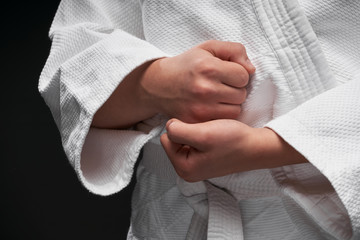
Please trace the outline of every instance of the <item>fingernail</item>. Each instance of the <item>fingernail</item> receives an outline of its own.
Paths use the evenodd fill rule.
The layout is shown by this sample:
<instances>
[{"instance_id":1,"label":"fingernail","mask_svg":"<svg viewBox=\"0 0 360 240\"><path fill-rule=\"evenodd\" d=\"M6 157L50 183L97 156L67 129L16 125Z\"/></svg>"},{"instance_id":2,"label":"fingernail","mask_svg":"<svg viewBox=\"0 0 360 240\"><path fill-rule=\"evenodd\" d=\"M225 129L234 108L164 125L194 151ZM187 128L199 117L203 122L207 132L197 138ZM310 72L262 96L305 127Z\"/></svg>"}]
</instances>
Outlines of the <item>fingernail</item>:
<instances>
[{"instance_id":1,"label":"fingernail","mask_svg":"<svg viewBox=\"0 0 360 240\"><path fill-rule=\"evenodd\" d=\"M168 121L166 125L167 130L170 126L170 125L174 123L174 120L172 119Z\"/></svg>"},{"instance_id":2,"label":"fingernail","mask_svg":"<svg viewBox=\"0 0 360 240\"><path fill-rule=\"evenodd\" d=\"M253 64L252 63L248 57L246 60L247 64L248 64L255 68Z\"/></svg>"},{"instance_id":3,"label":"fingernail","mask_svg":"<svg viewBox=\"0 0 360 240\"><path fill-rule=\"evenodd\" d=\"M252 63L250 60L251 59L246 59L246 63L251 67L249 68L252 68L249 73L252 74L255 72L256 68Z\"/></svg>"}]
</instances>

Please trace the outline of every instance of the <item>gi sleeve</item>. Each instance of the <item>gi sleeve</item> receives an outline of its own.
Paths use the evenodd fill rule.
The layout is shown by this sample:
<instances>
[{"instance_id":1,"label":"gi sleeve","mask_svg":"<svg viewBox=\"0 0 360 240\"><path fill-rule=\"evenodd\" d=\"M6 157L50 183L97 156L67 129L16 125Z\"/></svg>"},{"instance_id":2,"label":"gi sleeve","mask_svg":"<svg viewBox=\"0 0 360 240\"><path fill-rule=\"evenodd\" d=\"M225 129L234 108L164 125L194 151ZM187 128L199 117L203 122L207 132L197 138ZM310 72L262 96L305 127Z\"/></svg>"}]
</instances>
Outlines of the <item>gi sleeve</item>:
<instances>
[{"instance_id":1,"label":"gi sleeve","mask_svg":"<svg viewBox=\"0 0 360 240\"><path fill-rule=\"evenodd\" d=\"M146 122L149 131L145 132L132 130L105 130L90 128L93 116L96 112L109 97L126 75L138 66L148 61L168 55L145 41L142 22L140 1L132 0L127 1L109 0L63 0L59 6L50 29L49 35L52 41L51 51L41 74L38 87L40 92L51 111L61 135L63 147L67 156L83 185L91 192L102 195L108 195L121 190L130 182L134 164L143 145L150 139L160 133L159 119L155 118Z\"/></svg>"},{"instance_id":2,"label":"gi sleeve","mask_svg":"<svg viewBox=\"0 0 360 240\"><path fill-rule=\"evenodd\" d=\"M308 159L308 161L320 170L322 174L326 176L333 186L348 212L353 226L354 235L360 235L360 129L360 75L353 80L317 96L301 105L288 113L269 122L266 126L277 132L280 136Z\"/></svg>"}]
</instances>

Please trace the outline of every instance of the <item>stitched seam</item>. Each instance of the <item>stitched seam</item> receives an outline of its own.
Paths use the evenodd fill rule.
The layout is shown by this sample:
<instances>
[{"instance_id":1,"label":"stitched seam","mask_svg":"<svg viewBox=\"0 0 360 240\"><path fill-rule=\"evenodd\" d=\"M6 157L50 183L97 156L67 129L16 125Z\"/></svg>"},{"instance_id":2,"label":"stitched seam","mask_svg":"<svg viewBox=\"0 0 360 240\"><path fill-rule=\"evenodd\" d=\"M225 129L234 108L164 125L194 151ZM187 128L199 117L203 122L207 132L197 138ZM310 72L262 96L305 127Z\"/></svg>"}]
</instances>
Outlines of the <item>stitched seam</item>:
<instances>
[{"instance_id":1,"label":"stitched seam","mask_svg":"<svg viewBox=\"0 0 360 240\"><path fill-rule=\"evenodd\" d=\"M316 66L310 53L309 54L309 49L305 43L304 42L304 38L299 36L301 35L299 33L301 32L297 26L293 21L291 21L292 25L296 31L296 32L299 37L300 42L301 40L302 45L306 51L307 52L303 54L300 54L300 56L303 60L306 57L307 57L306 61L304 60L304 63L306 63L309 59L311 62L311 64L306 64L306 67L310 67L312 71L310 72L313 72L314 71L317 77L317 78L321 80L321 78L318 71L317 70L314 66ZM318 82L310 81L316 88L320 87L322 91L324 88L323 84L315 84ZM285 9L286 8L285 5L284 0L282 0L282 7L283 5ZM288 17L290 18L289 15L288 11L285 11ZM319 83L322 83L320 80ZM304 80L306 81L305 77ZM305 54L307 55L305 57Z\"/></svg>"},{"instance_id":2,"label":"stitched seam","mask_svg":"<svg viewBox=\"0 0 360 240\"><path fill-rule=\"evenodd\" d=\"M305 77L302 71L299 72L294 69L296 69L293 65L301 66L298 54L297 55L295 51L291 51L292 55L287 51L284 50L285 55L287 58L287 63L289 64L291 71L295 74L296 78L292 81L289 82L290 87L291 91L294 95L296 95L294 89L295 88L296 88L295 80L297 80L298 85L301 81L301 77L305 79ZM286 10L280 10L280 9L277 3L272 5L270 0L269 2L270 8L272 15L273 18L276 18L277 15L280 19L280 23L286 22L286 16L288 19L287 21L293 23L290 19L290 18ZM281 36L276 35L276 31L274 29L273 24L271 24L274 33L277 37L277 40L282 39L286 41L286 47L291 48L289 42L288 37L285 36L284 32L284 28L279 23L279 21L274 22L280 31L281 35ZM274 14L274 8L276 8L278 12L282 14L278 15ZM297 31L292 33L296 33L295 39L296 38L300 39L298 32ZM299 50L299 46L296 46L296 49ZM298 102L298 98L296 98L297 103ZM302 57L300 53L300 58ZM285 12L285 16L284 14L283 12Z\"/></svg>"},{"instance_id":3,"label":"stitched seam","mask_svg":"<svg viewBox=\"0 0 360 240\"><path fill-rule=\"evenodd\" d=\"M253 10L257 19L257 21L259 24L259 26L262 31L264 36L267 41L269 46L272 50L272 52L276 58L281 71L283 76L286 80L286 84L287 84L291 92L293 92L292 88L289 83L290 82L286 74L285 75L285 70L281 62L277 52L274 47L268 35L265 30L261 20L260 21L259 13L256 6L254 2L256 0L252 0L251 3Z\"/></svg>"}]
</instances>

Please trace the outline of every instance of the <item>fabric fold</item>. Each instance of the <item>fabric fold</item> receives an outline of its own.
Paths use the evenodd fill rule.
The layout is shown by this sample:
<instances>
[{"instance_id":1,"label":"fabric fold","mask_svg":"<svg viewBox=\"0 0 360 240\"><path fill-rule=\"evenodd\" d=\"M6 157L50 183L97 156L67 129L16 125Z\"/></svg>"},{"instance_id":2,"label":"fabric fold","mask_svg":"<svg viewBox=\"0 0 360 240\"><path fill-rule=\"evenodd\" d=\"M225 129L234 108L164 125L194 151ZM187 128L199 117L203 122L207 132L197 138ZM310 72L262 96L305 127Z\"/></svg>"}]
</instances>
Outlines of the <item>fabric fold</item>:
<instances>
[{"instance_id":1,"label":"fabric fold","mask_svg":"<svg viewBox=\"0 0 360 240\"><path fill-rule=\"evenodd\" d=\"M301 106L288 114L272 121L267 124L268 127L273 129L291 145L304 155L318 170L327 177L335 189L346 208L352 222L353 232L359 234L360 224L358 202L360 195L359 180L360 170L358 164L360 153L360 138L357 133L358 125L360 121L360 99L359 95L360 89L360 78L359 78L329 91L305 103ZM335 117L338 121L332 121ZM347 125L346 129L343 124ZM345 147L342 143L346 143Z\"/></svg>"},{"instance_id":2,"label":"fabric fold","mask_svg":"<svg viewBox=\"0 0 360 240\"><path fill-rule=\"evenodd\" d=\"M317 38L323 34L321 27L316 33L309 22L309 16L323 7L336 8L346 3L340 1L316 2L316 8L310 6L305 13L297 1L286 0L210 1L160 1L64 0L59 7L50 32L53 43L49 58L40 77L39 90L50 108L59 129L67 156L85 187L96 194L107 195L121 191L129 182L134 170L134 165L142 148L145 156L138 165L137 182L132 201L132 224L130 237L135 239L148 237L168 239L174 236L187 239L202 239L208 236L222 236L226 239L233 239L232 235L252 239L279 239L289 237L296 239L310 236L316 239L341 239L358 238L360 233L359 192L359 127L359 81L352 77L356 67L350 67L343 71L335 66L336 61L344 58L345 53L355 49L350 58L343 62L360 63L358 46L350 46L343 54L335 41L327 45L326 38ZM254 127L270 127L308 159L310 163L273 169L265 169L234 174L198 183L186 183L179 179L160 144L158 136L163 132L166 118L157 116L139 124L137 129L119 130L110 130L90 128L92 117L120 83L125 76L138 66L153 59L178 54L197 44L210 39L239 42L245 45L248 56L257 69L250 82L247 99L242 108L242 114L238 120ZM358 25L353 23L350 36L356 43L360 36ZM232 221L222 224L220 215L231 213ZM356 12L360 12L360 4L353 0L351 8ZM341 21L348 18L342 14L330 16ZM340 81L336 78L343 73L345 77ZM339 87L338 83L352 80ZM236 203L241 211L234 210ZM342 53L334 55L333 49ZM329 66L329 56L334 58ZM275 217L278 221L269 221Z\"/></svg>"},{"instance_id":3,"label":"fabric fold","mask_svg":"<svg viewBox=\"0 0 360 240\"><path fill-rule=\"evenodd\" d=\"M52 24L50 33L53 43L49 57L41 74L39 82L39 90L51 110L60 132L65 153L81 181L88 190L97 194L108 195L119 191L129 183L133 171L133 167L140 151L141 146L159 130L154 130L149 136L140 131L125 131L121 134L110 130L97 130L90 128L93 116L121 82L132 70L146 62L168 55L143 39L143 34L141 16L141 10L138 2L132 1L115 4L114 3L102 4L89 1L62 1ZM110 175L106 177L102 166L97 177L94 172L86 173L82 172L91 168L87 164L87 158L94 165L94 156L83 151L83 145L92 140L85 141L86 137L91 138L95 136L105 140L114 147L116 143L127 143L136 147L126 148L121 151L107 148L107 151L113 151L112 156L116 153L123 156L125 160L117 159L117 166L124 166L124 169L117 168L111 169L112 163L106 171ZM108 160L99 158L95 161L103 161L108 162ZM111 172L119 170L116 176ZM100 144L96 147L99 149L104 145ZM120 175L121 182L117 182ZM89 131L94 133L88 136ZM90 176L94 179L85 179ZM85 151L91 148L85 147ZM104 184L105 180L110 182ZM125 140L129 137L129 141Z\"/></svg>"}]
</instances>

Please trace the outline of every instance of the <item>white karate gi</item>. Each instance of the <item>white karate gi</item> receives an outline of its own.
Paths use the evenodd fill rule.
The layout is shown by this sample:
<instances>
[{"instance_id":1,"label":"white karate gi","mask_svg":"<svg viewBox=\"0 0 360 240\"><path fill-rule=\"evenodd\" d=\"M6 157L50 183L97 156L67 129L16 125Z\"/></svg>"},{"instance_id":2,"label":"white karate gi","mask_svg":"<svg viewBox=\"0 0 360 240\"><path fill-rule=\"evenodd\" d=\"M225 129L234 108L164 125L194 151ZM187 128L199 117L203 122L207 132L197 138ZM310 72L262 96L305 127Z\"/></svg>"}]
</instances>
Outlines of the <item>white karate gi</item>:
<instances>
[{"instance_id":1,"label":"white karate gi","mask_svg":"<svg viewBox=\"0 0 360 240\"><path fill-rule=\"evenodd\" d=\"M84 186L95 194L106 195L118 192L129 183L140 151L144 146L144 157L139 165L137 175L138 182L133 197L132 227L128 239L219 239L347 239L360 237L360 105L360 1L321 1L301 0L299 5L295 0L222 0L198 0L194 1L152 0L62 0L50 30L52 49L39 81L39 90L50 108L60 131L65 152ZM165 119L160 115L139 124L136 130L105 130L90 128L92 117L128 73L144 62L161 57L176 55L208 39L242 42L257 70L251 81L248 98L244 105L240 120L254 127L269 126L308 159L311 163L240 173L191 184L178 178L159 143L159 135L163 132Z\"/></svg>"}]
</instances>

